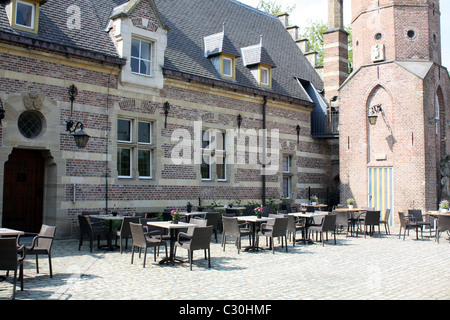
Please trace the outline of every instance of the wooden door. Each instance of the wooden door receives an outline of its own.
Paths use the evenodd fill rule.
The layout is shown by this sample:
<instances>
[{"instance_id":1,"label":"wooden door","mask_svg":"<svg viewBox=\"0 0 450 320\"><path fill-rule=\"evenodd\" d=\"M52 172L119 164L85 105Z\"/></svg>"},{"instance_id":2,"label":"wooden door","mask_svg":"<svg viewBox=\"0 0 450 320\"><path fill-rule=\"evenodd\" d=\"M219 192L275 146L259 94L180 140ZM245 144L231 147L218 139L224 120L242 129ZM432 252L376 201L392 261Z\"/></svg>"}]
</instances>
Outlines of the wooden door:
<instances>
[{"instance_id":1,"label":"wooden door","mask_svg":"<svg viewBox=\"0 0 450 320\"><path fill-rule=\"evenodd\" d=\"M4 167L4 181L2 226L8 228L38 233L43 221L44 174L44 159L40 151L18 149L14 149Z\"/></svg>"}]
</instances>

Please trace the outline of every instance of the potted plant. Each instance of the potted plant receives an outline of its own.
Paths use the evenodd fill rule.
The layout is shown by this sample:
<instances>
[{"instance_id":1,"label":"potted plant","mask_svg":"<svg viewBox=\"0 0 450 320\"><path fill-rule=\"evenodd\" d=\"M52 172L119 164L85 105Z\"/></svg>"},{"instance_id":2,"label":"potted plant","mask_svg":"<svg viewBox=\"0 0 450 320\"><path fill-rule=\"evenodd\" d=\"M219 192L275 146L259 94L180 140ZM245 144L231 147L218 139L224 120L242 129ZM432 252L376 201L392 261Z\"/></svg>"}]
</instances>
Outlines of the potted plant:
<instances>
[{"instance_id":1,"label":"potted plant","mask_svg":"<svg viewBox=\"0 0 450 320\"><path fill-rule=\"evenodd\" d=\"M353 209L355 203L355 199L353 198L349 198L348 197L347 202L349 209Z\"/></svg>"},{"instance_id":2,"label":"potted plant","mask_svg":"<svg viewBox=\"0 0 450 320\"><path fill-rule=\"evenodd\" d=\"M446 213L444 212L448 212L450 204L450 202L447 200L442 200L440 203L440 211Z\"/></svg>"},{"instance_id":3,"label":"potted plant","mask_svg":"<svg viewBox=\"0 0 450 320\"><path fill-rule=\"evenodd\" d=\"M189 201L186 206L186 209L188 213L192 211L192 205Z\"/></svg>"},{"instance_id":4,"label":"potted plant","mask_svg":"<svg viewBox=\"0 0 450 320\"><path fill-rule=\"evenodd\" d=\"M318 200L318 199L317 195L312 195L314 196L311 196L310 200L312 205L316 205Z\"/></svg>"},{"instance_id":5,"label":"potted plant","mask_svg":"<svg viewBox=\"0 0 450 320\"><path fill-rule=\"evenodd\" d=\"M172 223L177 224L178 224L179 219L180 215L178 210L176 209L175 209L171 211Z\"/></svg>"},{"instance_id":6,"label":"potted plant","mask_svg":"<svg viewBox=\"0 0 450 320\"><path fill-rule=\"evenodd\" d=\"M259 207L254 208L254 212L258 219L260 219L262 215L263 211L263 209L260 205Z\"/></svg>"}]
</instances>

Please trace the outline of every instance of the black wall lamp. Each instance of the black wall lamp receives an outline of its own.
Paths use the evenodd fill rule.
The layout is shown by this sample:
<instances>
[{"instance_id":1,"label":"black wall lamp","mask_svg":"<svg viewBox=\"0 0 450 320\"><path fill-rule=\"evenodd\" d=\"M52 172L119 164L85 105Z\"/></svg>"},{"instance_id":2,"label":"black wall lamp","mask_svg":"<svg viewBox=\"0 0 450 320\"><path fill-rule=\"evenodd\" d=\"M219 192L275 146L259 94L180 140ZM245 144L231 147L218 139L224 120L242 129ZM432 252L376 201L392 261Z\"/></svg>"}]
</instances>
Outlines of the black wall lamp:
<instances>
[{"instance_id":1,"label":"black wall lamp","mask_svg":"<svg viewBox=\"0 0 450 320\"><path fill-rule=\"evenodd\" d=\"M168 101L166 101L163 106L165 118L165 126L163 127L167 128L167 117L170 109L170 105Z\"/></svg>"},{"instance_id":2,"label":"black wall lamp","mask_svg":"<svg viewBox=\"0 0 450 320\"><path fill-rule=\"evenodd\" d=\"M243 119L242 118L241 114L238 114L237 119L238 130L239 129L240 129L242 122Z\"/></svg>"},{"instance_id":3,"label":"black wall lamp","mask_svg":"<svg viewBox=\"0 0 450 320\"><path fill-rule=\"evenodd\" d=\"M85 148L90 137L90 136L85 133L83 129L84 125L80 122L75 123L72 119L73 105L73 103L78 93L78 91L75 85L71 85L68 91L71 103L71 113L70 118L66 123L66 131L70 132L73 136L76 143L77 147L81 148Z\"/></svg>"},{"instance_id":4,"label":"black wall lamp","mask_svg":"<svg viewBox=\"0 0 450 320\"><path fill-rule=\"evenodd\" d=\"M5 111L2 100L0 98L0 126L2 126L2 121L5 117Z\"/></svg>"},{"instance_id":5,"label":"black wall lamp","mask_svg":"<svg viewBox=\"0 0 450 320\"><path fill-rule=\"evenodd\" d=\"M374 106L369 109L369 114L368 116L369 122L371 125L375 125L377 121L378 115L378 113L382 112L381 104L379 104Z\"/></svg>"},{"instance_id":6,"label":"black wall lamp","mask_svg":"<svg viewBox=\"0 0 450 320\"><path fill-rule=\"evenodd\" d=\"M300 133L301 129L300 125L297 125L296 129L297 133L297 143L299 143Z\"/></svg>"}]
</instances>

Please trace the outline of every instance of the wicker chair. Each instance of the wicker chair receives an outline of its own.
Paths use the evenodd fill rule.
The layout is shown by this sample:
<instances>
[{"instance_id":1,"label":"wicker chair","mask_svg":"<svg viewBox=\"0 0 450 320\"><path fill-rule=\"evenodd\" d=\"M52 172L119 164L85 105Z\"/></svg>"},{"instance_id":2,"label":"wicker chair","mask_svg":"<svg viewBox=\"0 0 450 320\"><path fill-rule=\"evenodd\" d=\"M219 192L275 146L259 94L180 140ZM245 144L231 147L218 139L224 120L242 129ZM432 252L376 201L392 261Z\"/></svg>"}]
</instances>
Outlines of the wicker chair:
<instances>
[{"instance_id":1,"label":"wicker chair","mask_svg":"<svg viewBox=\"0 0 450 320\"><path fill-rule=\"evenodd\" d=\"M323 234L325 232L328 238L328 233L329 231L333 232L334 236L334 242L336 246L336 231L335 233L336 225L336 220L337 216L334 214L329 214L323 216L321 224L317 226L313 226L309 227L309 232L315 231L320 233L321 234L322 244L324 247L324 242L325 240Z\"/></svg>"},{"instance_id":2,"label":"wicker chair","mask_svg":"<svg viewBox=\"0 0 450 320\"><path fill-rule=\"evenodd\" d=\"M346 236L348 236L349 228L349 224L350 224L349 220L349 216L347 211L332 211L332 214L336 215L336 232L340 231L341 230L346 230Z\"/></svg>"},{"instance_id":3,"label":"wicker chair","mask_svg":"<svg viewBox=\"0 0 450 320\"><path fill-rule=\"evenodd\" d=\"M131 232L129 224L130 222L135 223L140 223L140 219L142 219L138 216L126 216L128 217L124 217L121 226L120 230L116 231L115 237L116 235L115 243L117 246L117 240L120 239L120 253L124 252L123 251L123 239L125 239L125 247L127 250L128 246L128 240L131 236Z\"/></svg>"},{"instance_id":4,"label":"wicker chair","mask_svg":"<svg viewBox=\"0 0 450 320\"><path fill-rule=\"evenodd\" d=\"M438 217L437 223L436 236L436 240L438 244L439 242L440 232L446 231L450 231L450 216L446 216L440 215Z\"/></svg>"},{"instance_id":5,"label":"wicker chair","mask_svg":"<svg viewBox=\"0 0 450 320\"><path fill-rule=\"evenodd\" d=\"M274 255L274 243L273 239L280 237L282 246L283 246L283 239L284 237L286 248L286 252L288 251L287 240L288 217L278 217L273 220L267 223L261 224L260 230L258 234L257 243L259 242L259 237L264 236L270 240L270 247L272 248L272 252Z\"/></svg>"},{"instance_id":6,"label":"wicker chair","mask_svg":"<svg viewBox=\"0 0 450 320\"><path fill-rule=\"evenodd\" d=\"M218 240L217 236L217 232L219 219L219 213L217 212L207 212L205 216L205 218L207 221L207 226L212 226L213 228L213 232L215 236L215 240L216 244Z\"/></svg>"},{"instance_id":7,"label":"wicker chair","mask_svg":"<svg viewBox=\"0 0 450 320\"><path fill-rule=\"evenodd\" d=\"M24 244L17 249L17 238L0 238L0 270L5 270L9 272L10 270L14 270L13 289L12 300L15 300L16 289L17 273L17 269L19 269L19 276L21 284L21 289L23 292L23 262L25 258L26 254L26 250Z\"/></svg>"},{"instance_id":8,"label":"wicker chair","mask_svg":"<svg viewBox=\"0 0 450 320\"><path fill-rule=\"evenodd\" d=\"M366 237L367 229L368 226L370 231L371 236L372 235L376 226L378 226L378 231L380 236L381 236L380 229L380 211L372 211L368 210L366 213L362 222L362 224L364 227L364 237Z\"/></svg>"},{"instance_id":9,"label":"wicker chair","mask_svg":"<svg viewBox=\"0 0 450 320\"><path fill-rule=\"evenodd\" d=\"M238 251L239 254L240 252L241 244L241 240L242 236L249 236L250 240L250 244L251 243L252 235L252 231L248 228L240 227L237 218L223 216L222 219L223 223L223 227L222 242L223 251L225 251L226 239L227 236L231 236L236 238L236 244Z\"/></svg>"},{"instance_id":10,"label":"wicker chair","mask_svg":"<svg viewBox=\"0 0 450 320\"><path fill-rule=\"evenodd\" d=\"M98 248L100 248L100 243L101 235L107 237L108 231L107 229L100 225L95 225L91 223L90 217L83 215L78 215L79 225L79 250L81 250L82 242L83 242L83 238L86 234L89 238L90 242L90 251L92 254L93 246L93 241L97 236L98 244Z\"/></svg>"},{"instance_id":11,"label":"wicker chair","mask_svg":"<svg viewBox=\"0 0 450 320\"><path fill-rule=\"evenodd\" d=\"M139 248L139 257L141 257L141 249L144 249L143 269L144 267L145 269L147 250L150 246L154 248L154 261L156 261L156 256L157 252L156 247L165 246L166 254L166 259L168 254L167 247L167 243L162 238L161 231L144 232L143 224L130 222L129 223L133 242L132 247L132 251L131 264L133 264L134 258L135 248ZM149 236L153 234L155 236Z\"/></svg>"},{"instance_id":12,"label":"wicker chair","mask_svg":"<svg viewBox=\"0 0 450 320\"><path fill-rule=\"evenodd\" d=\"M50 277L53 278L52 267L51 252L52 246L56 231L56 227L52 226L42 225L39 233L33 238L31 246L26 246L26 251L27 255L36 255L36 270L39 274L39 268L38 255L47 255L49 262L49 269Z\"/></svg>"},{"instance_id":13,"label":"wicker chair","mask_svg":"<svg viewBox=\"0 0 450 320\"><path fill-rule=\"evenodd\" d=\"M390 234L389 224L390 222L390 209L386 209L384 217L381 221L380 219L380 224L383 224L385 227L386 234Z\"/></svg>"},{"instance_id":14,"label":"wicker chair","mask_svg":"<svg viewBox=\"0 0 450 320\"><path fill-rule=\"evenodd\" d=\"M175 244L174 255L174 259L176 254L176 248L181 247L187 249L189 258L190 266L190 270L192 270L193 255L193 251L202 249L205 250L205 257L208 261L208 268L212 267L211 266L210 253L210 243L213 230L213 226L207 226L203 227L194 227L192 233L188 235L182 232L178 234L179 240L183 236L190 236L190 239L187 241L177 241Z\"/></svg>"},{"instance_id":15,"label":"wicker chair","mask_svg":"<svg viewBox=\"0 0 450 320\"><path fill-rule=\"evenodd\" d=\"M420 226L415 223L405 216L404 212L398 212L400 222L399 239L401 234L402 229L404 229L403 241L404 240L405 240L406 233L408 230L408 235L410 229L416 229L416 234L419 227L420 229Z\"/></svg>"},{"instance_id":16,"label":"wicker chair","mask_svg":"<svg viewBox=\"0 0 450 320\"><path fill-rule=\"evenodd\" d=\"M411 222L413 222L420 227L421 233L421 237L423 240L423 228L426 227L430 229L430 236L431 238L432 227L431 223L423 220L422 211L422 210L409 209L408 211L408 215L411 220Z\"/></svg>"}]
</instances>

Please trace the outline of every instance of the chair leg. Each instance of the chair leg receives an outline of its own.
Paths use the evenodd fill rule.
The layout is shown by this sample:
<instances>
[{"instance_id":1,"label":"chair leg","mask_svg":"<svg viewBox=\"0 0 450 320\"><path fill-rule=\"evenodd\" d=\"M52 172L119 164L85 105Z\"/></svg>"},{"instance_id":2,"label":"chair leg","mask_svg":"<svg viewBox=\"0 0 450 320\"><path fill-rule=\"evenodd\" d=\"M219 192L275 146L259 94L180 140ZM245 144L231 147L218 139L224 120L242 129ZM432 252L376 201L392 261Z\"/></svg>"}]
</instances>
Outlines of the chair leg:
<instances>
[{"instance_id":1,"label":"chair leg","mask_svg":"<svg viewBox=\"0 0 450 320\"><path fill-rule=\"evenodd\" d=\"M49 264L50 278L51 278L53 277L52 268L51 254L50 253L48 254Z\"/></svg>"},{"instance_id":2,"label":"chair leg","mask_svg":"<svg viewBox=\"0 0 450 320\"><path fill-rule=\"evenodd\" d=\"M211 259L210 252L210 248L207 249L208 255L208 268L211 268Z\"/></svg>"},{"instance_id":3,"label":"chair leg","mask_svg":"<svg viewBox=\"0 0 450 320\"><path fill-rule=\"evenodd\" d=\"M132 253L131 260L131 264L133 264L133 260L135 251L135 247L133 243L132 248Z\"/></svg>"},{"instance_id":4,"label":"chair leg","mask_svg":"<svg viewBox=\"0 0 450 320\"><path fill-rule=\"evenodd\" d=\"M38 275L39 273L39 265L38 256L36 253L36 271Z\"/></svg>"},{"instance_id":5,"label":"chair leg","mask_svg":"<svg viewBox=\"0 0 450 320\"><path fill-rule=\"evenodd\" d=\"M15 269L14 274L13 285L13 289L12 300L15 300L16 286L17 270L18 269Z\"/></svg>"}]
</instances>

